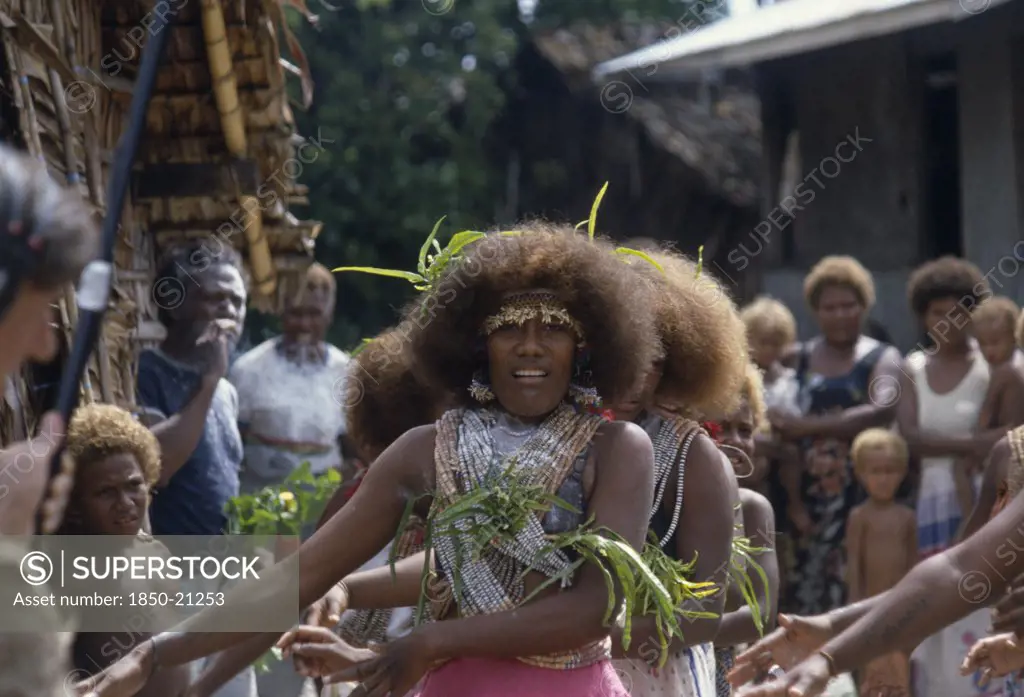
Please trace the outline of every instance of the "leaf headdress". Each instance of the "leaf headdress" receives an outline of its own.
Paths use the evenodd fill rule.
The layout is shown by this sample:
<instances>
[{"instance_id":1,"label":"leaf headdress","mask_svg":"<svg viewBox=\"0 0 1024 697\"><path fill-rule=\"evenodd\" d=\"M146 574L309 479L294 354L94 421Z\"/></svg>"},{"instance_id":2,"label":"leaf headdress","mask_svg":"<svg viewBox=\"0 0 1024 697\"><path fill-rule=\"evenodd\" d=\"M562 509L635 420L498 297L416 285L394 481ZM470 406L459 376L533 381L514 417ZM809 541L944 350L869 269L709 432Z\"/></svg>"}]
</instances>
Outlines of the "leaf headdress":
<instances>
[{"instance_id":1,"label":"leaf headdress","mask_svg":"<svg viewBox=\"0 0 1024 697\"><path fill-rule=\"evenodd\" d=\"M443 249L437 239L437 235L446 216L441 216L422 245L418 256L417 271L413 272L407 271L374 267L339 267L332 269L334 273L349 272L357 272L403 279L413 284L416 291L427 292L433 289L451 263L462 258L462 251L469 245L485 237L485 233L477 231L461 231L452 236L447 245Z\"/></svg>"}]
</instances>

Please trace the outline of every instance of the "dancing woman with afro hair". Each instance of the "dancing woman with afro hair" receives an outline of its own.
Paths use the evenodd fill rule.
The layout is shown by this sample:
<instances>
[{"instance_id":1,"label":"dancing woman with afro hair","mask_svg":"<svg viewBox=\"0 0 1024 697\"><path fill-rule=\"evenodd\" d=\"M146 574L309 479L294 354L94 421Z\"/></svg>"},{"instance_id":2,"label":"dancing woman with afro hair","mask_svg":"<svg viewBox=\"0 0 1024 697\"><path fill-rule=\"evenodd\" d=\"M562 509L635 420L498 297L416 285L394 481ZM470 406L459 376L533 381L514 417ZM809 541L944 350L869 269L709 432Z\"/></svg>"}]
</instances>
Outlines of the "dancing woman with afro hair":
<instances>
[{"instance_id":1,"label":"dancing woman with afro hair","mask_svg":"<svg viewBox=\"0 0 1024 697\"><path fill-rule=\"evenodd\" d=\"M671 558L687 561L696 559L692 579L726 588L738 491L736 481L714 442L691 417L698 414L711 421L729 415L739 404L748 361L745 332L736 308L721 284L691 260L675 252L648 250L648 257L657 267L640 257L629 257L629 266L637 274L637 283L648 283L655 299L656 334L661 349L659 358L649 366L644 380L624 399L612 405L616 418L637 423L649 434L655 449L655 484L660 500L651 517L650 528ZM718 632L727 594L719 592L699 600L701 607L712 615L688 623L685 636L672 640L675 650L667 665L655 670L644 653L657 641L654 617L635 617L632 628L634 642L615 667L629 676L634 697L673 694L695 697L715 693L713 640Z\"/></svg>"},{"instance_id":2,"label":"dancing woman with afro hair","mask_svg":"<svg viewBox=\"0 0 1024 697\"><path fill-rule=\"evenodd\" d=\"M461 582L430 601L432 620L376 650L354 649L333 638L326 648L308 649L309 641L324 641L321 634L303 627L285 637L280 644L301 660L319 654L321 674L347 668L328 681L359 680L370 693L404 695L422 679L422 697L536 695L628 697L611 663L611 629L604 621L610 601L603 564L570 559L573 550L542 552L550 536L577 535L588 529L606 530L605 545L643 547L654 498L654 453L649 437L634 423L608 421L590 409L605 399L613 403L628 396L660 353L649 291L603 242L567 229L534 224L515 233L489 235L466 248L406 313L398 328L408 338L409 364L427 389L452 395L457 405L434 424L412 428L384 450L371 467L351 500L297 551L300 605L308 606L381 550L393 536L407 511L426 519L472 494L490 500L537 488L568 503L531 514L512 539L486 545L469 559L457 550L473 543L459 532L434 537L435 581L445 584L461 569ZM162 634L104 674L94 687L99 694L131 695L158 666L176 665L218 652L246 637L212 632L226 616L224 608L211 608L188 621L191 632ZM406 575L399 564L386 607L414 605L421 600L420 574ZM269 585L260 583L251 597L236 596L254 611L269 599ZM509 475L526 484L505 488Z\"/></svg>"}]
</instances>

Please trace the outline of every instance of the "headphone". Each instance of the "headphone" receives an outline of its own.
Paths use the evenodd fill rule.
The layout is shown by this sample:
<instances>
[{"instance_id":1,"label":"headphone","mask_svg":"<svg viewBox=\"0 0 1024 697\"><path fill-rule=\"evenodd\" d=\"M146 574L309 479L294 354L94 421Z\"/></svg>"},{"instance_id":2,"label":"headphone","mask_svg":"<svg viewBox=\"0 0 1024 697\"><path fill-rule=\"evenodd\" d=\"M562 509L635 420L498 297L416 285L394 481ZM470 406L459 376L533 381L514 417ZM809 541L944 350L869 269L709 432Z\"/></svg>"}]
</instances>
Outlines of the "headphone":
<instances>
[{"instance_id":1,"label":"headphone","mask_svg":"<svg viewBox=\"0 0 1024 697\"><path fill-rule=\"evenodd\" d=\"M24 205L19 195L9 189L0 193L0 211L5 211L8 222L5 227L0 223L0 321L9 310L26 278L31 278L40 266L45 248L44 239L33 235L26 228L22 214Z\"/></svg>"}]
</instances>

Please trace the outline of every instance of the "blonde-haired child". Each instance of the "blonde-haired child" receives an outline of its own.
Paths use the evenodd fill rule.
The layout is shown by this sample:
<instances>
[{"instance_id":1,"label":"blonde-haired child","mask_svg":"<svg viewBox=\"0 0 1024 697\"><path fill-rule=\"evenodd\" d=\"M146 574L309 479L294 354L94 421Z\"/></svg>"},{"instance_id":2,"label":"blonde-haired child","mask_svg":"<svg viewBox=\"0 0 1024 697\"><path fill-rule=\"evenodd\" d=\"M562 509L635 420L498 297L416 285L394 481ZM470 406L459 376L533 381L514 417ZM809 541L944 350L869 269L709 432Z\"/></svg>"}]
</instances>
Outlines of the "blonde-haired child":
<instances>
[{"instance_id":1,"label":"blonde-haired child","mask_svg":"<svg viewBox=\"0 0 1024 697\"><path fill-rule=\"evenodd\" d=\"M1021 357L1017 347L1018 324L1021 317L1020 307L1010 298L1003 296L994 296L983 301L972 311L972 328L981 352L988 363L994 367L1013 361L1019 361Z\"/></svg>"},{"instance_id":2,"label":"blonde-haired child","mask_svg":"<svg viewBox=\"0 0 1024 697\"><path fill-rule=\"evenodd\" d=\"M767 296L760 296L739 311L745 326L751 359L763 371L766 401L769 408L791 411L797 408L796 399L797 387L795 371L782 365L781 358L796 340L796 321L790 310L782 302Z\"/></svg>"},{"instance_id":3,"label":"blonde-haired child","mask_svg":"<svg viewBox=\"0 0 1024 697\"><path fill-rule=\"evenodd\" d=\"M782 364L782 357L796 340L796 321L786 304L767 296L759 296L739 312L745 325L751 359L762 372L764 385L764 402L767 409L792 415L800 415L799 389L795 370ZM784 504L783 533L779 541L781 548L776 552L784 559L792 558L793 550L786 532L793 531L803 534L810 530L812 521L800 495L801 464L799 452L795 444L785 442L774 435L767 424L756 435L758 461L774 464L775 468L770 478L766 474L759 485L763 490L771 489L772 500ZM787 579L783 576L781 582L784 587ZM788 564L782 564L783 573Z\"/></svg>"},{"instance_id":4,"label":"blonde-haired child","mask_svg":"<svg viewBox=\"0 0 1024 697\"><path fill-rule=\"evenodd\" d=\"M895 501L896 491L907 474L909 465L909 453L906 441L894 431L881 428L872 428L864 431L856 437L851 446L851 456L855 473L869 497L868 501L852 509L847 522L846 536L848 600L853 603L887 591L899 582L916 562L918 555L916 514L914 510ZM900 651L873 660L862 671L860 683L861 695L866 697L882 686L910 691L909 657Z\"/></svg>"}]
</instances>

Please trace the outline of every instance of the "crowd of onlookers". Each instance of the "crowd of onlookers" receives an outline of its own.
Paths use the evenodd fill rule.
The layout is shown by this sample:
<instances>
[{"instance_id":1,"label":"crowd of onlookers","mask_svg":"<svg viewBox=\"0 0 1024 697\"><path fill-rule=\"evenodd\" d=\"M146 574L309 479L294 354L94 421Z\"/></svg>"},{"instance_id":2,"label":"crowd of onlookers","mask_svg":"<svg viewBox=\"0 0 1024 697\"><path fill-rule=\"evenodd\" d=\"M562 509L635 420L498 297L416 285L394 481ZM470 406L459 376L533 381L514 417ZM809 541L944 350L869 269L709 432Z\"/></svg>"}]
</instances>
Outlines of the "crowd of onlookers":
<instances>
[{"instance_id":1,"label":"crowd of onlookers","mask_svg":"<svg viewBox=\"0 0 1024 697\"><path fill-rule=\"evenodd\" d=\"M347 439L342 401L350 357L325 341L333 314L336 290L333 276L323 265L312 265L281 316L282 334L234 357L246 314L247 295L240 258L227 248L214 258L199 244L174 252L161 269L161 277L177 275L190 286L181 305L160 309L159 318L168 332L159 347L140 354L137 378L138 415L112 405L96 404L78 408L68 427L67 450L76 465L73 488L59 533L137 536L139 544L156 544L150 535L219 535L226 531L229 499L280 483L307 461L313 474L343 467L353 454ZM251 666L218 690L205 690L211 680L218 684L215 656L203 665L169 670L140 694L203 697L215 692L226 697L252 697L258 693L297 697L306 683L287 662L270 662L269 670L258 675ZM72 653L76 670L94 674L146 638L138 633L83 632L74 636ZM282 556L294 551L293 547L272 550Z\"/></svg>"},{"instance_id":2,"label":"crowd of onlookers","mask_svg":"<svg viewBox=\"0 0 1024 697\"><path fill-rule=\"evenodd\" d=\"M984 469L989 450L1008 429L1024 423L1024 358L1017 347L1021 311L1010 298L995 296L978 268L961 258L946 257L923 264L911 274L906 298L920 325L922 341L908 354L865 334L866 318L876 300L871 275L852 257L825 257L808 273L804 283L804 297L817 324L817 336L797 343L794 316L784 304L763 296L742 309L753 359L764 371L771 429L760 437L758 453L772 463L763 488L775 508L780 533L777 546L782 574L780 609L802 615L816 615L888 589L917 561L942 551L987 521L998 495L999 475ZM958 659L988 628L987 612L983 611L919 646L915 657L917 674L935 688L927 694L973 694L957 671ZM854 458L850 447L857 435L879 428L887 437L866 433L874 440L890 440L891 458Z\"/></svg>"},{"instance_id":3,"label":"crowd of onlookers","mask_svg":"<svg viewBox=\"0 0 1024 697\"><path fill-rule=\"evenodd\" d=\"M762 296L741 309L752 359L763 372L769 427L757 435L758 482L749 482L771 501L777 523L776 548L781 570L780 610L814 616L890 588L916 561L943 551L987 522L996 504L1006 475L986 466L989 450L1010 428L1024 424L1024 356L1019 348L1022 312L1010 298L996 296L973 263L949 256L923 264L910 276L906 300L920 323L922 341L904 356L868 320L876 298L871 274L852 257L825 257L806 276L803 293L818 330L810 340L800 341L792 312L777 300ZM140 355L137 380L138 416L108 405L81 408L67 428L67 446L78 470L53 482L43 527L63 517L62 533L134 535L218 535L226 529L226 504L232 497L281 482L305 461L314 473L342 467L356 454L347 438L342 393L351 360L325 340L337 295L334 278L326 268L313 264L281 316L282 333L235 358L248 300L240 259L228 248L215 255L198 243L175 253L160 269L159 277L176 277L189 289L180 305L159 310L167 334L161 345ZM47 362L57 353L49 306L94 254L96 235L76 222L87 217L59 196L49 180L33 179L20 161L7 159L0 173L27 207L0 200L0 220L8 221L3 243L35 264L27 286L0 275L0 378L6 379L28 360ZM970 694L956 668L968 647L988 630L984 609L919 646L916 663L929 679L929 696ZM46 482L41 466L22 478L18 495L0 497L0 533L27 533ZM117 655L103 650L104 642L138 642L139 638L80 634L74 648L76 667L93 673ZM3 453L8 460L24 455L44 464L54 451L62 426L49 414L39 443L17 444ZM258 678L266 695L295 697L304 681L285 663ZM256 693L257 676L251 668L217 694L249 697ZM152 694L195 677L168 671ZM37 236L32 216L59 222ZM188 697L207 697L201 680L191 680Z\"/></svg>"},{"instance_id":4,"label":"crowd of onlookers","mask_svg":"<svg viewBox=\"0 0 1024 697\"><path fill-rule=\"evenodd\" d=\"M918 560L941 551L986 520L996 500L998 480L983 475L986 452L1007 429L1024 422L1024 373L1016 336L1021 311L1009 298L993 296L979 270L963 259L944 258L921 265L908 282L907 300L921 324L922 343L904 357L894 346L864 333L876 297L871 275L851 257L826 257L807 274L803 293L819 330L812 339L799 342L793 313L779 301L763 296L742 308L752 359L763 372L770 428L757 436L757 452L767 476L754 484L773 504L779 532L776 545L781 571L780 610L805 615L819 614L890 588ZM304 461L317 473L344 464L349 450L339 389L350 366L349 356L324 341L334 309L335 282L328 270L315 264L282 316L282 334L231 360L245 319L246 291L238 258L228 252L211 259L200 246L177 252L161 273L187 275L192 290L181 305L160 312L168 335L159 348L141 354L138 375L138 399L148 430L111 406L84 409L70 429L80 464L89 468L88 486L77 490L65 525L93 533L132 534L144 526L157 535L218 534L225 529L228 498L281 482ZM923 669L959 679L954 667L965 649L964 626L956 626L957 635L924 643L917 653ZM264 694L298 695L304 681L285 663L258 678ZM249 668L217 693L249 697L257 691L257 675ZM83 635L75 656L90 669L86 658L97 638ZM984 617L969 620L968 633L984 634ZM201 678L192 686L191 697L203 697ZM89 453L123 453L121 457L92 457ZM147 511L146 491L157 490ZM126 420L119 429L102 420ZM118 487L135 493L118 497Z\"/></svg>"}]
</instances>

